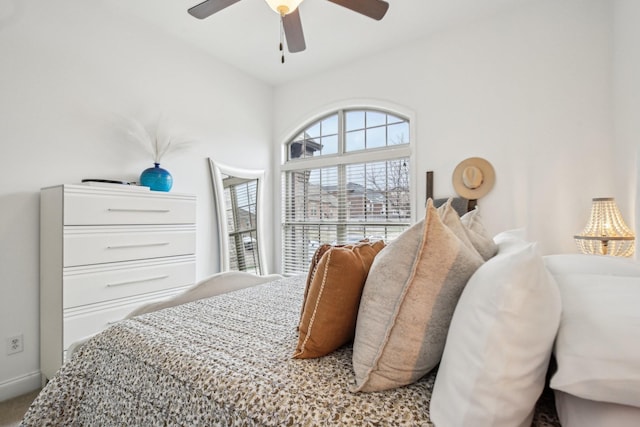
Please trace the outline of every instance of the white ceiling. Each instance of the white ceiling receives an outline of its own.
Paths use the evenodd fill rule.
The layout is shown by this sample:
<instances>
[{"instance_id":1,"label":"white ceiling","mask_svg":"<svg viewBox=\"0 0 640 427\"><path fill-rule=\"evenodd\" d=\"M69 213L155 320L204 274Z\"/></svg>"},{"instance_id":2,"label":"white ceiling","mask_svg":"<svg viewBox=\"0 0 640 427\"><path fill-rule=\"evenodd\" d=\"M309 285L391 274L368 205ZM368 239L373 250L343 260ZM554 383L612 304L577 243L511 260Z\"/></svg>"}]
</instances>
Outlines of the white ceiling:
<instances>
[{"instance_id":1,"label":"white ceiling","mask_svg":"<svg viewBox=\"0 0 640 427\"><path fill-rule=\"evenodd\" d=\"M533 0L388 0L390 8L383 20L376 21L325 0L306 0L299 6L307 47L305 51L293 54L286 52L286 64L281 64L278 46L280 37L279 16L271 10L264 0L243 0L203 20L198 20L187 13L188 8L197 4L203 0L103 0L106 4L129 16L137 17L208 52L215 57L236 67L253 76L270 84L276 85L377 53L395 48L451 25L460 24L491 15Z\"/></svg>"}]
</instances>

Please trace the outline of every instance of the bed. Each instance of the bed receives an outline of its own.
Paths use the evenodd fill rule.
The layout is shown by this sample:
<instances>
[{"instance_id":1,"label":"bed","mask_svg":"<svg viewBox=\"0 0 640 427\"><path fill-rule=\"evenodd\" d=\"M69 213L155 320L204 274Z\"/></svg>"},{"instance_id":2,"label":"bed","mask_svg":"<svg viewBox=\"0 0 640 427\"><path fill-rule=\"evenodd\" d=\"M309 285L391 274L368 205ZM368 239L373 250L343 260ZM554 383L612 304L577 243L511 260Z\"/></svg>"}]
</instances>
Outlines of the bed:
<instances>
[{"instance_id":1,"label":"bed","mask_svg":"<svg viewBox=\"0 0 640 427\"><path fill-rule=\"evenodd\" d=\"M207 280L173 302L143 310L82 343L37 397L22 421L23 426L61 425L276 426L476 426L560 426L553 391L549 386L551 352L560 322L560 294L550 272L568 264L566 260L550 259L544 262L533 243L527 242L515 231L482 240L478 235L465 244L455 233L482 234L476 209L465 218L447 214L448 204L438 209L429 203L425 218L386 246L376 242L364 242L346 247L329 247L312 262L308 275L278 278L246 287L238 282L206 292ZM323 317L323 303L334 308L350 298L331 295L353 279L362 280L362 288L354 294L356 316L339 316L346 310L330 311L328 329L343 321L354 329L321 353L301 354L313 350L308 339ZM370 312L378 316L391 299L393 325L373 338L384 337L383 346L391 346L401 330L399 353L389 352L393 360L382 363L388 347L377 349L374 366L362 371ZM447 284L428 311L421 304L416 312L410 312L411 304L424 296L413 287L438 280L464 282L453 299ZM405 379L406 365L391 384L384 378L371 381L371 372L400 360L426 346L419 343L429 342L426 360L410 358L411 374ZM414 339L412 327L398 323L404 313L411 319L429 311L428 324L438 315L437 325L427 330L423 339ZM472 269L454 267L472 247L486 246L463 264L478 264ZM489 259L477 261L483 251ZM387 295L398 284L394 297ZM485 249L496 246L492 255ZM396 374L379 371L390 378Z\"/></svg>"},{"instance_id":2,"label":"bed","mask_svg":"<svg viewBox=\"0 0 640 427\"><path fill-rule=\"evenodd\" d=\"M399 425L429 425L428 408L435 372L412 385L380 393L353 393L349 391L353 378L350 346L346 346L325 357L316 359L292 359L298 337L296 330L305 283L305 276L286 278L142 315L123 321L88 341L45 387L23 420L24 426L59 425ZM548 399L538 409L535 426L555 426L555 417Z\"/></svg>"}]
</instances>

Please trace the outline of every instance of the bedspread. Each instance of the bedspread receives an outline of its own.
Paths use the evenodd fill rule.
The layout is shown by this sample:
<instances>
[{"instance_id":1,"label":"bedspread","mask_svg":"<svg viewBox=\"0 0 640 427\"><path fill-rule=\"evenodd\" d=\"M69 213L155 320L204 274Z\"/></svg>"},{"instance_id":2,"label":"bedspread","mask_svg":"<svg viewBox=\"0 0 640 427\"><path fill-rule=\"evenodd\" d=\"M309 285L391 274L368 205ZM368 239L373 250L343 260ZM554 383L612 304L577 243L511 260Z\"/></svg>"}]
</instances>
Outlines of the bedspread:
<instances>
[{"instance_id":1,"label":"bedspread","mask_svg":"<svg viewBox=\"0 0 640 427\"><path fill-rule=\"evenodd\" d=\"M415 384L389 391L370 393L353 393L349 391L354 379L349 345L325 357L316 359L291 359L297 340L296 330L304 288L304 277L292 277L146 314L122 321L91 339L66 363L41 392L23 420L24 426L61 425L149 426L158 425L284 426L288 425L429 426L429 404L435 373L429 374ZM533 426L559 426L551 405L538 405Z\"/></svg>"}]
</instances>

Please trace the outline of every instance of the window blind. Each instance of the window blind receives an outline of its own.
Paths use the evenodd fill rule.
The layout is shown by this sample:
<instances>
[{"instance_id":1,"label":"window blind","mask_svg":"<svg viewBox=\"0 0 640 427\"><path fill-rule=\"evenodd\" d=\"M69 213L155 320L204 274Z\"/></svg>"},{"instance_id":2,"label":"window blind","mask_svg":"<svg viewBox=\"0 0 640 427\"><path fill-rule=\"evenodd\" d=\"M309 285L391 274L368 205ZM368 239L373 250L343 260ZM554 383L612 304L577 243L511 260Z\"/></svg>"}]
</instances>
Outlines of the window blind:
<instances>
[{"instance_id":1,"label":"window blind","mask_svg":"<svg viewBox=\"0 0 640 427\"><path fill-rule=\"evenodd\" d=\"M409 185L409 165L407 157L385 161L338 165L331 167L286 171L283 181L283 198L285 202L283 212L283 273L306 272L311 257L319 245L324 243L339 244L355 243L363 239L390 241L395 238L409 225L411 218L411 209Z\"/></svg>"}]
</instances>

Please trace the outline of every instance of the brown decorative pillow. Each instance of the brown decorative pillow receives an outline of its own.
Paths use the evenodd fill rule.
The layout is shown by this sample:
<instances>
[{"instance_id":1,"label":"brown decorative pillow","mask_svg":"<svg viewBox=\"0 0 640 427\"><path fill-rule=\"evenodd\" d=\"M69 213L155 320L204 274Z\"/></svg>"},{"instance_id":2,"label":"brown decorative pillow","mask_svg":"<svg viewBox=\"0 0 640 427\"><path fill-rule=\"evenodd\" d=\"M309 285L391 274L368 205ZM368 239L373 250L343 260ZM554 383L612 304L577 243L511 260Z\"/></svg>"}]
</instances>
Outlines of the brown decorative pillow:
<instances>
[{"instance_id":1,"label":"brown decorative pillow","mask_svg":"<svg viewBox=\"0 0 640 427\"><path fill-rule=\"evenodd\" d=\"M425 219L411 227L390 243L375 259L364 287L359 310L353 350L353 363L356 379L355 391L380 391L409 384L419 379L439 363L444 347L449 325L458 299L468 280L483 261L476 251L471 249L464 243L442 222L432 202L429 198Z\"/></svg>"},{"instance_id":2,"label":"brown decorative pillow","mask_svg":"<svg viewBox=\"0 0 640 427\"><path fill-rule=\"evenodd\" d=\"M353 339L362 289L375 256L385 245L383 241L339 247L329 247L322 255L310 280L299 328L299 339L293 358L309 358L320 357L330 353Z\"/></svg>"},{"instance_id":3,"label":"brown decorative pillow","mask_svg":"<svg viewBox=\"0 0 640 427\"><path fill-rule=\"evenodd\" d=\"M319 263L323 255L330 249L335 246L329 244L321 244L316 250L311 260L307 277L306 282L305 289L303 297L303 302L301 310L300 315L299 325L302 321L302 317L304 312L307 300L308 293Z\"/></svg>"},{"instance_id":4,"label":"brown decorative pillow","mask_svg":"<svg viewBox=\"0 0 640 427\"><path fill-rule=\"evenodd\" d=\"M303 302L301 310L300 315L299 326L302 320L302 316L304 312L307 300L308 293L319 263L325 253L330 249L336 247L353 248L354 244L335 245L324 243L319 246L316 250L310 262L309 270L307 276L304 294L303 295ZM370 242L368 238L366 238L359 241L358 243L368 243Z\"/></svg>"}]
</instances>

